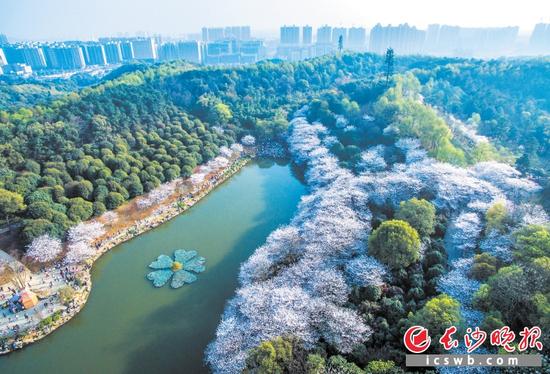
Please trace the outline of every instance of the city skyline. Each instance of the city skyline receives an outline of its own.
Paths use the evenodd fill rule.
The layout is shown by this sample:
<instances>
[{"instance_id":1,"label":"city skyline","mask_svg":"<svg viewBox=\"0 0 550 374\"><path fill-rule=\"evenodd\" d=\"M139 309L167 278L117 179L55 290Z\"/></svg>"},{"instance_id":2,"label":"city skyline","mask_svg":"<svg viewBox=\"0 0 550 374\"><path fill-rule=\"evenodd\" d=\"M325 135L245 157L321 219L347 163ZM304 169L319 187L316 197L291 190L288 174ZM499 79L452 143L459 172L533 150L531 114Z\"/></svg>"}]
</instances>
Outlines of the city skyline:
<instances>
[{"instance_id":1,"label":"city skyline","mask_svg":"<svg viewBox=\"0 0 550 374\"><path fill-rule=\"evenodd\" d=\"M283 0L276 3L261 1L237 0L229 3L219 0L205 0L200 2L161 0L150 2L124 0L113 2L98 0L90 7L66 0L51 0L46 8L39 0L23 0L16 2L6 2L0 15L1 32L13 40L45 40L96 39L102 36L153 34L176 36L200 32L203 26L213 27L235 24L249 24L258 37L277 37L279 25L311 25L315 29L325 24L349 27L357 26L371 28L378 23L395 25L404 23L425 29L430 24L445 24L466 27L491 27L518 26L521 34L529 34L538 22L550 22L550 2L545 4L535 0L513 1L484 1L464 0L460 4L431 0L411 2L403 0L386 1L382 4L369 4L364 1L344 0L337 3L328 0L295 2ZM218 13L212 9L224 9Z\"/></svg>"}]
</instances>

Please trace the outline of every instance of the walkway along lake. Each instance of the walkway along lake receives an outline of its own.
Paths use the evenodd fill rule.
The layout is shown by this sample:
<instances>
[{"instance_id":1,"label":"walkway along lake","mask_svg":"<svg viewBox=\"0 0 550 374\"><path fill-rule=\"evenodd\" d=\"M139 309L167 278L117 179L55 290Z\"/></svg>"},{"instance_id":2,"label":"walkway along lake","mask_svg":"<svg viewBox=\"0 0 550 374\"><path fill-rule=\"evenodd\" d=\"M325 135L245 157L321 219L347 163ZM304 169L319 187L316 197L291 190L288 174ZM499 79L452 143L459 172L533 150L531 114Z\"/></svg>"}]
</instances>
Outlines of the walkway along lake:
<instances>
[{"instance_id":1,"label":"walkway along lake","mask_svg":"<svg viewBox=\"0 0 550 374\"><path fill-rule=\"evenodd\" d=\"M289 222L305 189L295 176L289 164L277 164L270 161L258 161L251 163L189 210L176 218L111 250L96 262L93 269L93 288L88 302L79 314L48 337L21 350L0 358L0 373L96 373L177 372L194 373L209 372L203 364L205 346L212 340L226 300L232 296L236 288L239 267L276 227ZM156 290L145 277L148 272L147 265L160 254L172 255L173 249L196 249L206 260L206 272L199 274L197 283L174 290L167 286Z\"/></svg>"}]
</instances>

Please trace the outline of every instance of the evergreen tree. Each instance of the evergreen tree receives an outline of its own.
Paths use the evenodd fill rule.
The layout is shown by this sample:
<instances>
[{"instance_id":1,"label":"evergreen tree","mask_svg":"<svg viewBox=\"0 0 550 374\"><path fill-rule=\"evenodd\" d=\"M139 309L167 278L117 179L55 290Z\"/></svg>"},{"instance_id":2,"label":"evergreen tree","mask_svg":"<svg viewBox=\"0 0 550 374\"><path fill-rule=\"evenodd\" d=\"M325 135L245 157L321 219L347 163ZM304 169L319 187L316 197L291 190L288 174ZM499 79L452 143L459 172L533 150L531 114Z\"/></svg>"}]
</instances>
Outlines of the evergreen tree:
<instances>
[{"instance_id":1,"label":"evergreen tree","mask_svg":"<svg viewBox=\"0 0 550 374\"><path fill-rule=\"evenodd\" d=\"M394 69L394 51L391 47L387 49L385 56L385 64L386 70L385 74L386 78L386 86L389 86L389 82L392 75L393 75Z\"/></svg>"}]
</instances>

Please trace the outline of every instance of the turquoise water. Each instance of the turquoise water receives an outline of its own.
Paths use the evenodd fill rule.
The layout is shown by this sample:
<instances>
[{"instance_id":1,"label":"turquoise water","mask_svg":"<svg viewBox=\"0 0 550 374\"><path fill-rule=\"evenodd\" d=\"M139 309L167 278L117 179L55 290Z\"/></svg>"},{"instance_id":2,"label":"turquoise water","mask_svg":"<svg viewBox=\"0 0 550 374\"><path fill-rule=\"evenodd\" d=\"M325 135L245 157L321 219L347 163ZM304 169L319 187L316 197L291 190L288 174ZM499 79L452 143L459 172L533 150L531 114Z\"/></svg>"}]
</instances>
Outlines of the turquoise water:
<instances>
[{"instance_id":1,"label":"turquoise water","mask_svg":"<svg viewBox=\"0 0 550 374\"><path fill-rule=\"evenodd\" d=\"M55 332L41 341L0 359L0 373L172 373L176 372L199 373L208 371L203 363L205 346L212 340L226 300L235 293L239 267L276 227L289 221L305 188L293 174L289 165L260 160L249 165L187 212L155 229L115 248L101 258L93 267L93 289L87 304L79 315ZM167 287L156 289L145 279L148 264L160 254L170 254L177 248L194 249L207 259L205 272L200 274L197 283L174 290Z\"/></svg>"}]
</instances>

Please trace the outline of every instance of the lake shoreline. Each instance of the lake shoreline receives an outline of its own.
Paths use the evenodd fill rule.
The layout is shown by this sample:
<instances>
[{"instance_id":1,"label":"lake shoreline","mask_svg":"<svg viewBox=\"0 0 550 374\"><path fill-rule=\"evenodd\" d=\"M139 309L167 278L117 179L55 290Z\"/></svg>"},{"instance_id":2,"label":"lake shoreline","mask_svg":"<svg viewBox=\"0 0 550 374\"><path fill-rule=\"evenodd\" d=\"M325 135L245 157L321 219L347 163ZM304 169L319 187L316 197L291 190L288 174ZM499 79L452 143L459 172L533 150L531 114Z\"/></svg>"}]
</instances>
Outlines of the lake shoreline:
<instances>
[{"instance_id":1,"label":"lake shoreline","mask_svg":"<svg viewBox=\"0 0 550 374\"><path fill-rule=\"evenodd\" d=\"M59 318L47 326L36 330L21 338L8 339L6 343L8 349L0 351L0 355L6 355L14 351L21 349L46 337L75 317L84 308L92 289L92 266L101 256L117 246L161 225L166 222L175 218L192 207L211 192L238 172L252 160L254 156L244 156L236 159L221 172L209 180L207 187L201 189L190 197L180 197L174 201L164 201L158 204L154 212L142 219L134 222L134 224L121 230L114 235L106 238L96 243L97 250L93 257L89 259L83 264L79 265L80 283L83 285L76 290L72 301Z\"/></svg>"}]
</instances>

